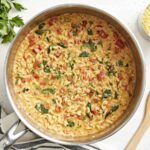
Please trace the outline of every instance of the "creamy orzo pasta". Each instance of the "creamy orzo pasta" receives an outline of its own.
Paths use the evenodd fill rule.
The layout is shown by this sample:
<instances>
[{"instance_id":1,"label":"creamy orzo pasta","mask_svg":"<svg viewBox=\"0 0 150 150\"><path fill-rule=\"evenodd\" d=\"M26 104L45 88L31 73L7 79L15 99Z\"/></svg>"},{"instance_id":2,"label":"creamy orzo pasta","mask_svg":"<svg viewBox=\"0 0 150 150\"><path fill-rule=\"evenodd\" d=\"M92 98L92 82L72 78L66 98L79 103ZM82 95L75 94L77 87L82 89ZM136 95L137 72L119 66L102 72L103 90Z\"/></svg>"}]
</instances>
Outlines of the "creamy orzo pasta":
<instances>
[{"instance_id":1,"label":"creamy orzo pasta","mask_svg":"<svg viewBox=\"0 0 150 150\"><path fill-rule=\"evenodd\" d=\"M40 23L30 31L23 41L21 42L16 55L13 70L13 80L15 92L17 96L18 105L26 112L31 120L48 133L59 133L60 135L71 136L82 136L102 131L114 124L125 111L133 95L136 77L135 76L135 66L133 57L130 49L124 38L119 33L115 28L100 18L84 14L71 13L53 17Z\"/></svg>"}]
</instances>

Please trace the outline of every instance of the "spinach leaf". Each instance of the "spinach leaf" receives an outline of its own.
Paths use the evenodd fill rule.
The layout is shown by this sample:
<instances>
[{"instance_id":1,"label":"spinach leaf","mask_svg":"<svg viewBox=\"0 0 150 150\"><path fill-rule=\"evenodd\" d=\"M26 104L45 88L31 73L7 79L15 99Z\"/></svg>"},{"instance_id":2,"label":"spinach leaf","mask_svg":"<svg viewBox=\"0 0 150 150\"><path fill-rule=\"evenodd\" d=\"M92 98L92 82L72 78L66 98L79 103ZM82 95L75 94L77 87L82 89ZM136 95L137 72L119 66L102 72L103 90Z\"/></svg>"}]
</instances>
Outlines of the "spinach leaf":
<instances>
[{"instance_id":1,"label":"spinach leaf","mask_svg":"<svg viewBox=\"0 0 150 150\"><path fill-rule=\"evenodd\" d=\"M59 42L58 44L57 42L57 45L63 48L67 48L67 47L63 42Z\"/></svg>"},{"instance_id":2,"label":"spinach leaf","mask_svg":"<svg viewBox=\"0 0 150 150\"><path fill-rule=\"evenodd\" d=\"M67 124L68 122L67 126L72 127L76 126L75 125L75 123L73 121L69 120L67 120Z\"/></svg>"},{"instance_id":3,"label":"spinach leaf","mask_svg":"<svg viewBox=\"0 0 150 150\"><path fill-rule=\"evenodd\" d=\"M29 89L27 88L23 88L22 92L24 93L29 91Z\"/></svg>"},{"instance_id":4,"label":"spinach leaf","mask_svg":"<svg viewBox=\"0 0 150 150\"><path fill-rule=\"evenodd\" d=\"M79 56L80 57L89 57L89 53L85 51L83 52L81 52Z\"/></svg>"},{"instance_id":5,"label":"spinach leaf","mask_svg":"<svg viewBox=\"0 0 150 150\"><path fill-rule=\"evenodd\" d=\"M44 33L44 30L39 29L35 31L36 34L41 35Z\"/></svg>"},{"instance_id":6,"label":"spinach leaf","mask_svg":"<svg viewBox=\"0 0 150 150\"><path fill-rule=\"evenodd\" d=\"M43 104L38 103L38 105L37 103L35 107L36 109L36 110L43 114L47 114L49 110L45 108Z\"/></svg>"},{"instance_id":7,"label":"spinach leaf","mask_svg":"<svg viewBox=\"0 0 150 150\"><path fill-rule=\"evenodd\" d=\"M106 89L103 93L102 98L106 98L105 99L111 96L112 94L111 90L110 89Z\"/></svg>"},{"instance_id":8,"label":"spinach leaf","mask_svg":"<svg viewBox=\"0 0 150 150\"><path fill-rule=\"evenodd\" d=\"M91 40L90 39L88 43L91 50L91 52L93 52L97 50L97 44Z\"/></svg>"},{"instance_id":9,"label":"spinach leaf","mask_svg":"<svg viewBox=\"0 0 150 150\"><path fill-rule=\"evenodd\" d=\"M43 29L45 25L44 21L43 23L40 23L38 27L39 29Z\"/></svg>"},{"instance_id":10,"label":"spinach leaf","mask_svg":"<svg viewBox=\"0 0 150 150\"><path fill-rule=\"evenodd\" d=\"M89 107L90 112L92 112L92 107L90 102L88 102L86 106L88 109Z\"/></svg>"},{"instance_id":11,"label":"spinach leaf","mask_svg":"<svg viewBox=\"0 0 150 150\"><path fill-rule=\"evenodd\" d=\"M49 93L54 94L55 94L56 90L55 88L46 88L42 90L42 93L45 94Z\"/></svg>"},{"instance_id":12,"label":"spinach leaf","mask_svg":"<svg viewBox=\"0 0 150 150\"><path fill-rule=\"evenodd\" d=\"M112 105L111 112L112 112L116 111L119 107L119 105L114 105L113 107Z\"/></svg>"},{"instance_id":13,"label":"spinach leaf","mask_svg":"<svg viewBox=\"0 0 150 150\"><path fill-rule=\"evenodd\" d=\"M88 35L93 35L93 33L92 29L88 28L87 31Z\"/></svg>"}]
</instances>

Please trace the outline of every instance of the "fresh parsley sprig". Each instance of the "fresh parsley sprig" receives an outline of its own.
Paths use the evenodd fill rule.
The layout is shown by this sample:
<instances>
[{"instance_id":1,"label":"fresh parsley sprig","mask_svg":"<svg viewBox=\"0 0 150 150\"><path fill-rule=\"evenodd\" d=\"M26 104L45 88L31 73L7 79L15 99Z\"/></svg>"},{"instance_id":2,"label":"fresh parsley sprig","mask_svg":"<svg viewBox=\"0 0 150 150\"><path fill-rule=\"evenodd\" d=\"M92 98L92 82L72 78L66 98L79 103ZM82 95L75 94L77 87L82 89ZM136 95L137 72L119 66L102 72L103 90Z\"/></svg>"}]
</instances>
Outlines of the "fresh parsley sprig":
<instances>
[{"instance_id":1,"label":"fresh parsley sprig","mask_svg":"<svg viewBox=\"0 0 150 150\"><path fill-rule=\"evenodd\" d=\"M10 18L9 15L10 10L15 9L16 11L20 11L25 9L22 5L13 0L0 0L0 39L1 43L7 43L12 41L15 36L16 32L15 34L14 27L20 27L24 25L24 23L21 17L19 16L17 16Z\"/></svg>"}]
</instances>

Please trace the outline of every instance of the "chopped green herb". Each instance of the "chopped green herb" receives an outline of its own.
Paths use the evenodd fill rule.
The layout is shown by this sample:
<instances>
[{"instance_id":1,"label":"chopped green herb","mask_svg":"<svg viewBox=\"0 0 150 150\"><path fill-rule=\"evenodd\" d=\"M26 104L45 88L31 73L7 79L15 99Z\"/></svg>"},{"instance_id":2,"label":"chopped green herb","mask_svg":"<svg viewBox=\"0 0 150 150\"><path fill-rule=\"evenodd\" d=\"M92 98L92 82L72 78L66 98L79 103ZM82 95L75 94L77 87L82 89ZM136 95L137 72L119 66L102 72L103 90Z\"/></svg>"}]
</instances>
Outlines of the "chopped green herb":
<instances>
[{"instance_id":1,"label":"chopped green herb","mask_svg":"<svg viewBox=\"0 0 150 150\"><path fill-rule=\"evenodd\" d=\"M58 70L55 70L55 76L58 80L59 79L62 77L62 73Z\"/></svg>"},{"instance_id":2,"label":"chopped green herb","mask_svg":"<svg viewBox=\"0 0 150 150\"><path fill-rule=\"evenodd\" d=\"M73 24L72 27L72 32L73 36L77 36L78 32L78 30L79 26L75 24Z\"/></svg>"},{"instance_id":3,"label":"chopped green herb","mask_svg":"<svg viewBox=\"0 0 150 150\"><path fill-rule=\"evenodd\" d=\"M98 62L101 64L105 63L104 62L103 57L100 61L98 58Z\"/></svg>"},{"instance_id":4,"label":"chopped green herb","mask_svg":"<svg viewBox=\"0 0 150 150\"><path fill-rule=\"evenodd\" d=\"M111 112L107 112L105 116L105 120L111 113Z\"/></svg>"},{"instance_id":5,"label":"chopped green herb","mask_svg":"<svg viewBox=\"0 0 150 150\"><path fill-rule=\"evenodd\" d=\"M113 107L112 105L111 112L112 112L116 111L119 107L119 105L114 105Z\"/></svg>"},{"instance_id":6,"label":"chopped green herb","mask_svg":"<svg viewBox=\"0 0 150 150\"><path fill-rule=\"evenodd\" d=\"M122 60L118 60L117 64L120 66L123 66L124 65Z\"/></svg>"},{"instance_id":7,"label":"chopped green herb","mask_svg":"<svg viewBox=\"0 0 150 150\"><path fill-rule=\"evenodd\" d=\"M91 50L91 52L93 52L97 50L97 44L91 40L90 39L88 43Z\"/></svg>"},{"instance_id":8,"label":"chopped green herb","mask_svg":"<svg viewBox=\"0 0 150 150\"><path fill-rule=\"evenodd\" d=\"M111 90L110 89L106 89L103 93L102 98L106 98L105 99L111 96L112 94Z\"/></svg>"},{"instance_id":9,"label":"chopped green herb","mask_svg":"<svg viewBox=\"0 0 150 150\"><path fill-rule=\"evenodd\" d=\"M47 42L51 42L50 41L49 37L46 37Z\"/></svg>"},{"instance_id":10,"label":"chopped green herb","mask_svg":"<svg viewBox=\"0 0 150 150\"><path fill-rule=\"evenodd\" d=\"M93 35L93 33L92 29L88 28L87 31L88 35Z\"/></svg>"},{"instance_id":11,"label":"chopped green herb","mask_svg":"<svg viewBox=\"0 0 150 150\"><path fill-rule=\"evenodd\" d=\"M36 109L36 110L43 114L47 114L48 113L48 109L45 108L43 104L38 103L38 105L37 103L35 107Z\"/></svg>"},{"instance_id":12,"label":"chopped green herb","mask_svg":"<svg viewBox=\"0 0 150 150\"><path fill-rule=\"evenodd\" d=\"M29 91L29 89L27 88L23 88L22 92L24 93Z\"/></svg>"},{"instance_id":13,"label":"chopped green herb","mask_svg":"<svg viewBox=\"0 0 150 150\"><path fill-rule=\"evenodd\" d=\"M67 126L72 127L76 126L75 125L75 123L73 121L69 120L67 120L67 124L68 122Z\"/></svg>"},{"instance_id":14,"label":"chopped green herb","mask_svg":"<svg viewBox=\"0 0 150 150\"><path fill-rule=\"evenodd\" d=\"M99 44L103 49L103 42L101 40L98 42L98 46Z\"/></svg>"},{"instance_id":15,"label":"chopped green herb","mask_svg":"<svg viewBox=\"0 0 150 150\"><path fill-rule=\"evenodd\" d=\"M50 73L51 71L51 67L49 66L45 66L43 70L45 73Z\"/></svg>"},{"instance_id":16,"label":"chopped green herb","mask_svg":"<svg viewBox=\"0 0 150 150\"><path fill-rule=\"evenodd\" d=\"M99 92L97 91L95 91L96 95L99 95Z\"/></svg>"},{"instance_id":17,"label":"chopped green herb","mask_svg":"<svg viewBox=\"0 0 150 150\"><path fill-rule=\"evenodd\" d=\"M42 90L42 93L45 94L49 93L54 94L55 94L56 90L55 88L46 88Z\"/></svg>"},{"instance_id":18,"label":"chopped green herb","mask_svg":"<svg viewBox=\"0 0 150 150\"><path fill-rule=\"evenodd\" d=\"M56 99L52 99L53 104L56 104Z\"/></svg>"},{"instance_id":19,"label":"chopped green herb","mask_svg":"<svg viewBox=\"0 0 150 150\"><path fill-rule=\"evenodd\" d=\"M89 53L85 51L81 53L80 53L79 57L89 57Z\"/></svg>"},{"instance_id":20,"label":"chopped green herb","mask_svg":"<svg viewBox=\"0 0 150 150\"><path fill-rule=\"evenodd\" d=\"M90 120L91 116L90 113L86 113L86 115Z\"/></svg>"},{"instance_id":21,"label":"chopped green herb","mask_svg":"<svg viewBox=\"0 0 150 150\"><path fill-rule=\"evenodd\" d=\"M40 29L39 29L35 31L36 34L41 35L45 32L44 31Z\"/></svg>"},{"instance_id":22,"label":"chopped green herb","mask_svg":"<svg viewBox=\"0 0 150 150\"><path fill-rule=\"evenodd\" d=\"M92 25L93 23L93 21L89 21L89 24Z\"/></svg>"},{"instance_id":23,"label":"chopped green herb","mask_svg":"<svg viewBox=\"0 0 150 150\"><path fill-rule=\"evenodd\" d=\"M42 63L44 66L48 63L47 62L46 60L43 60Z\"/></svg>"},{"instance_id":24,"label":"chopped green herb","mask_svg":"<svg viewBox=\"0 0 150 150\"><path fill-rule=\"evenodd\" d=\"M128 62L125 66L126 67L128 67L129 66Z\"/></svg>"},{"instance_id":25,"label":"chopped green herb","mask_svg":"<svg viewBox=\"0 0 150 150\"><path fill-rule=\"evenodd\" d=\"M68 62L68 64L72 71L74 68L75 60L72 60Z\"/></svg>"},{"instance_id":26,"label":"chopped green herb","mask_svg":"<svg viewBox=\"0 0 150 150\"><path fill-rule=\"evenodd\" d=\"M109 62L107 65L105 61L107 72L108 77L109 76L113 75L114 77L116 74L116 73L114 65L111 65Z\"/></svg>"},{"instance_id":27,"label":"chopped green herb","mask_svg":"<svg viewBox=\"0 0 150 150\"><path fill-rule=\"evenodd\" d=\"M50 52L55 50L54 46L52 45L48 47L47 51L48 55Z\"/></svg>"},{"instance_id":28,"label":"chopped green herb","mask_svg":"<svg viewBox=\"0 0 150 150\"><path fill-rule=\"evenodd\" d=\"M119 105L116 105L112 106L110 111L106 113L105 118L105 119L111 114L116 111L119 107Z\"/></svg>"},{"instance_id":29,"label":"chopped green herb","mask_svg":"<svg viewBox=\"0 0 150 150\"><path fill-rule=\"evenodd\" d=\"M86 106L88 109L89 107L90 112L92 112L92 107L90 102L88 102Z\"/></svg>"},{"instance_id":30,"label":"chopped green herb","mask_svg":"<svg viewBox=\"0 0 150 150\"><path fill-rule=\"evenodd\" d=\"M58 44L57 42L57 45L63 48L67 48L67 47L63 42L59 42Z\"/></svg>"},{"instance_id":31,"label":"chopped green herb","mask_svg":"<svg viewBox=\"0 0 150 150\"><path fill-rule=\"evenodd\" d=\"M40 23L38 27L38 29L43 29L43 28L45 25L44 21L43 23Z\"/></svg>"},{"instance_id":32,"label":"chopped green herb","mask_svg":"<svg viewBox=\"0 0 150 150\"><path fill-rule=\"evenodd\" d=\"M115 93L114 99L118 99L119 94L118 93L116 90Z\"/></svg>"}]
</instances>

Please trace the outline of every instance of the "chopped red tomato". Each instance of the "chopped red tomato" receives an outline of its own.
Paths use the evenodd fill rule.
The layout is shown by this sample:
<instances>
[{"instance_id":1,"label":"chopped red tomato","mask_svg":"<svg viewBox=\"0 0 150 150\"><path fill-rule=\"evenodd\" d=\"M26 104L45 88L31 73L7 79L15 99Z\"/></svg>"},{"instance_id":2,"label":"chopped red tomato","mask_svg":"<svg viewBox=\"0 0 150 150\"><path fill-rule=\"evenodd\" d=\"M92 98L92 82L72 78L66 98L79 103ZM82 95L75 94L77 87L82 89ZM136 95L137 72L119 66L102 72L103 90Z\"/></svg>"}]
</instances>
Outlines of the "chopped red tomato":
<instances>
[{"instance_id":1,"label":"chopped red tomato","mask_svg":"<svg viewBox=\"0 0 150 150\"><path fill-rule=\"evenodd\" d=\"M118 73L118 79L121 80L123 79L123 77L122 73Z\"/></svg>"},{"instance_id":2,"label":"chopped red tomato","mask_svg":"<svg viewBox=\"0 0 150 150\"><path fill-rule=\"evenodd\" d=\"M36 54L40 52L41 52L42 49L40 45L38 47L33 49L33 52Z\"/></svg>"},{"instance_id":3,"label":"chopped red tomato","mask_svg":"<svg viewBox=\"0 0 150 150\"><path fill-rule=\"evenodd\" d=\"M29 82L31 81L31 78L29 76L28 78L24 78L20 81L22 81L22 83Z\"/></svg>"},{"instance_id":4,"label":"chopped red tomato","mask_svg":"<svg viewBox=\"0 0 150 150\"><path fill-rule=\"evenodd\" d=\"M56 106L55 108L55 112L60 113L61 111L61 107L60 106Z\"/></svg>"},{"instance_id":5,"label":"chopped red tomato","mask_svg":"<svg viewBox=\"0 0 150 150\"><path fill-rule=\"evenodd\" d=\"M63 94L67 92L67 89L64 87L63 86L60 90L60 93L64 93Z\"/></svg>"},{"instance_id":6,"label":"chopped red tomato","mask_svg":"<svg viewBox=\"0 0 150 150\"><path fill-rule=\"evenodd\" d=\"M55 53L54 54L58 59L60 57L62 53L58 51Z\"/></svg>"},{"instance_id":7,"label":"chopped red tomato","mask_svg":"<svg viewBox=\"0 0 150 150\"><path fill-rule=\"evenodd\" d=\"M96 63L97 62L97 58L89 58L89 61L93 63Z\"/></svg>"},{"instance_id":8,"label":"chopped red tomato","mask_svg":"<svg viewBox=\"0 0 150 150\"><path fill-rule=\"evenodd\" d=\"M121 48L121 49L125 47L125 46L124 42L120 39L118 39L115 44L120 48Z\"/></svg>"},{"instance_id":9,"label":"chopped red tomato","mask_svg":"<svg viewBox=\"0 0 150 150\"><path fill-rule=\"evenodd\" d=\"M99 24L95 27L99 27L101 28L104 27L100 24Z\"/></svg>"},{"instance_id":10,"label":"chopped red tomato","mask_svg":"<svg viewBox=\"0 0 150 150\"><path fill-rule=\"evenodd\" d=\"M96 103L100 100L95 98L91 100L94 101L92 102Z\"/></svg>"},{"instance_id":11,"label":"chopped red tomato","mask_svg":"<svg viewBox=\"0 0 150 150\"><path fill-rule=\"evenodd\" d=\"M114 50L116 54L120 53L121 51L122 50L118 47L115 47Z\"/></svg>"},{"instance_id":12,"label":"chopped red tomato","mask_svg":"<svg viewBox=\"0 0 150 150\"><path fill-rule=\"evenodd\" d=\"M89 93L86 94L89 96L90 99L94 94L94 90L91 89Z\"/></svg>"},{"instance_id":13,"label":"chopped red tomato","mask_svg":"<svg viewBox=\"0 0 150 150\"><path fill-rule=\"evenodd\" d=\"M45 82L44 80L40 82L40 85L45 86L46 84L46 80Z\"/></svg>"},{"instance_id":14,"label":"chopped red tomato","mask_svg":"<svg viewBox=\"0 0 150 150\"><path fill-rule=\"evenodd\" d=\"M108 36L107 32L106 34L104 30L98 30L97 32L101 37L105 39L105 38L109 37Z\"/></svg>"},{"instance_id":15,"label":"chopped red tomato","mask_svg":"<svg viewBox=\"0 0 150 150\"><path fill-rule=\"evenodd\" d=\"M57 28L56 31L58 35L61 35L62 34L62 30L59 28Z\"/></svg>"},{"instance_id":16,"label":"chopped red tomato","mask_svg":"<svg viewBox=\"0 0 150 150\"><path fill-rule=\"evenodd\" d=\"M95 115L97 114L97 112L95 108L93 111L92 109L92 114Z\"/></svg>"},{"instance_id":17,"label":"chopped red tomato","mask_svg":"<svg viewBox=\"0 0 150 150\"><path fill-rule=\"evenodd\" d=\"M87 21L85 20L82 21L82 26L85 27L86 27L87 23Z\"/></svg>"},{"instance_id":18,"label":"chopped red tomato","mask_svg":"<svg viewBox=\"0 0 150 150\"><path fill-rule=\"evenodd\" d=\"M34 78L38 80L40 78L39 75L38 75L34 73L33 76Z\"/></svg>"},{"instance_id":19,"label":"chopped red tomato","mask_svg":"<svg viewBox=\"0 0 150 150\"><path fill-rule=\"evenodd\" d=\"M30 47L34 45L35 43L35 36L34 35L30 35L29 37L28 35L29 47Z\"/></svg>"},{"instance_id":20,"label":"chopped red tomato","mask_svg":"<svg viewBox=\"0 0 150 150\"><path fill-rule=\"evenodd\" d=\"M99 79L99 81L102 80L105 76L105 72L104 71L100 71L96 76L98 81Z\"/></svg>"},{"instance_id":21,"label":"chopped red tomato","mask_svg":"<svg viewBox=\"0 0 150 150\"><path fill-rule=\"evenodd\" d=\"M34 70L35 69L39 67L40 63L40 61L36 60L33 65Z\"/></svg>"},{"instance_id":22,"label":"chopped red tomato","mask_svg":"<svg viewBox=\"0 0 150 150\"><path fill-rule=\"evenodd\" d=\"M53 25L53 22L50 20L52 19L48 20L48 25L51 26Z\"/></svg>"}]
</instances>

